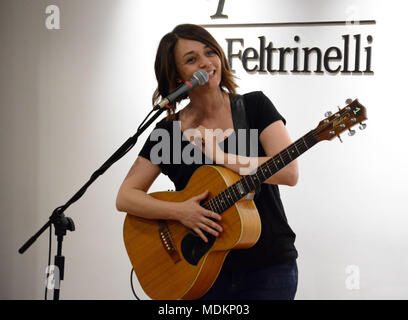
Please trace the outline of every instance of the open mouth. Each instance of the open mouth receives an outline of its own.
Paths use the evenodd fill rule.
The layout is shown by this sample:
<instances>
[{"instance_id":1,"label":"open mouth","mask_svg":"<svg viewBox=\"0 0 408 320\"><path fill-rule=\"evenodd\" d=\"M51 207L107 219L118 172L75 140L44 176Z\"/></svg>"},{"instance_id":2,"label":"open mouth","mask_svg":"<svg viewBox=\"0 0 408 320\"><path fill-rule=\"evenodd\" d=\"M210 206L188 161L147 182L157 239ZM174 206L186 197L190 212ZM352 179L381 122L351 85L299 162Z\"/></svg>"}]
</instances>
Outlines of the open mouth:
<instances>
[{"instance_id":1,"label":"open mouth","mask_svg":"<svg viewBox=\"0 0 408 320\"><path fill-rule=\"evenodd\" d=\"M213 70L209 72L208 73L208 74L210 77L215 75L216 71L217 70Z\"/></svg>"}]
</instances>

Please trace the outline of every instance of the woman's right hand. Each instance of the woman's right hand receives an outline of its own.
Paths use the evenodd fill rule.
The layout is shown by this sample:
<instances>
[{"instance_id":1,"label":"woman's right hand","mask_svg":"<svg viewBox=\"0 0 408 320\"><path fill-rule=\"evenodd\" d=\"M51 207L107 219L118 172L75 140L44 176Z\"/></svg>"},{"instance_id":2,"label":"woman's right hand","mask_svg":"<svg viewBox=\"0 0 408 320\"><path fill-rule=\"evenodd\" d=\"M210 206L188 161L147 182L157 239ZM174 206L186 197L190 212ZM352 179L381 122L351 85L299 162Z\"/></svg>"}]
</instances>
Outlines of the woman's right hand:
<instances>
[{"instance_id":1,"label":"woman's right hand","mask_svg":"<svg viewBox=\"0 0 408 320\"><path fill-rule=\"evenodd\" d=\"M193 197L183 202L180 202L178 208L178 214L177 214L179 222L191 229L207 243L208 239L207 238L202 231L204 231L217 237L219 233L223 231L222 227L217 223L210 219L221 221L221 216L213 211L206 209L200 205L200 202L208 197L208 190L203 193L199 195Z\"/></svg>"}]
</instances>

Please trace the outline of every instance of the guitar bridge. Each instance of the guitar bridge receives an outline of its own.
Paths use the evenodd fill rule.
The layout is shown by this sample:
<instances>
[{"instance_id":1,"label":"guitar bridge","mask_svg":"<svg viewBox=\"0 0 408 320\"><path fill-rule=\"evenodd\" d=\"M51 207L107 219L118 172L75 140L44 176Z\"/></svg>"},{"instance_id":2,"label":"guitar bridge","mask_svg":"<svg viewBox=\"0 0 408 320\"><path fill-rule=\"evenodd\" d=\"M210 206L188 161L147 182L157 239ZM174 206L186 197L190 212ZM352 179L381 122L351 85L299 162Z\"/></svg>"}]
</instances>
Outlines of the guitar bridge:
<instances>
[{"instance_id":1,"label":"guitar bridge","mask_svg":"<svg viewBox=\"0 0 408 320\"><path fill-rule=\"evenodd\" d=\"M166 222L162 220L159 220L159 233L160 239L165 250L169 255L172 260L176 263L180 261L181 261L180 255L174 247L170 232L168 229Z\"/></svg>"}]
</instances>

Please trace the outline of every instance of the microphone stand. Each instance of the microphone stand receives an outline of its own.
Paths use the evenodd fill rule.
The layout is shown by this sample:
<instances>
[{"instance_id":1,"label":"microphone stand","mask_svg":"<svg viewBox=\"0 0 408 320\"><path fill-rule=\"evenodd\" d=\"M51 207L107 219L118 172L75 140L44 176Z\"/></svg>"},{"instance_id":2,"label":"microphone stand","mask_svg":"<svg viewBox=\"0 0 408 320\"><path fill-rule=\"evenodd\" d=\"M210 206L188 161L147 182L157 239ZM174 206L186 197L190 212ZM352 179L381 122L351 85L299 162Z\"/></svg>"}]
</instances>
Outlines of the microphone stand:
<instances>
[{"instance_id":1,"label":"microphone stand","mask_svg":"<svg viewBox=\"0 0 408 320\"><path fill-rule=\"evenodd\" d=\"M18 251L22 255L37 239L46 229L54 225L58 243L57 252L54 261L54 265L57 269L58 282L54 287L54 300L59 300L60 290L60 280L64 279L65 258L62 254L62 243L67 231L75 231L75 226L72 219L64 215L65 210L72 204L81 198L89 186L113 164L120 159L133 148L136 143L138 138L166 108L156 105L151 111L139 127L136 133L125 142L101 167L92 174L89 180L66 204L55 209L49 219L38 232L29 239ZM153 111L157 112L143 125L146 120Z\"/></svg>"}]
</instances>

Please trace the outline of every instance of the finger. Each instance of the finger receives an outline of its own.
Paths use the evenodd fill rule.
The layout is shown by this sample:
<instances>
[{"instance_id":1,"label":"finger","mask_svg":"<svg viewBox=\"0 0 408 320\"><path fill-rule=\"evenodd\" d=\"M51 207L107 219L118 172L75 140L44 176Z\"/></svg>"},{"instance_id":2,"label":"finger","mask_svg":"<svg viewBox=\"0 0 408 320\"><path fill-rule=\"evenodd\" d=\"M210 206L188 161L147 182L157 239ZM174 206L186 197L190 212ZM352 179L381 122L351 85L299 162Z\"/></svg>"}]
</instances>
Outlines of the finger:
<instances>
[{"instance_id":1,"label":"finger","mask_svg":"<svg viewBox=\"0 0 408 320\"><path fill-rule=\"evenodd\" d=\"M205 219L203 222L207 227L211 227L213 229L217 230L218 232L222 232L223 230L224 229L220 225L209 219Z\"/></svg>"},{"instance_id":2,"label":"finger","mask_svg":"<svg viewBox=\"0 0 408 320\"><path fill-rule=\"evenodd\" d=\"M206 210L205 213L206 216L219 221L221 220L221 215L216 213L216 212L208 210Z\"/></svg>"},{"instance_id":3,"label":"finger","mask_svg":"<svg viewBox=\"0 0 408 320\"><path fill-rule=\"evenodd\" d=\"M198 196L192 197L196 200L200 200L205 199L208 195L208 190L204 191L202 194L196 195Z\"/></svg>"},{"instance_id":4,"label":"finger","mask_svg":"<svg viewBox=\"0 0 408 320\"><path fill-rule=\"evenodd\" d=\"M217 237L219 236L219 232L214 229L203 223L200 223L199 225L201 229L207 232L208 233L213 235Z\"/></svg>"},{"instance_id":5,"label":"finger","mask_svg":"<svg viewBox=\"0 0 408 320\"><path fill-rule=\"evenodd\" d=\"M193 229L196 233L197 234L202 238L204 242L208 243L208 240L203 233L200 228L195 228Z\"/></svg>"}]
</instances>

